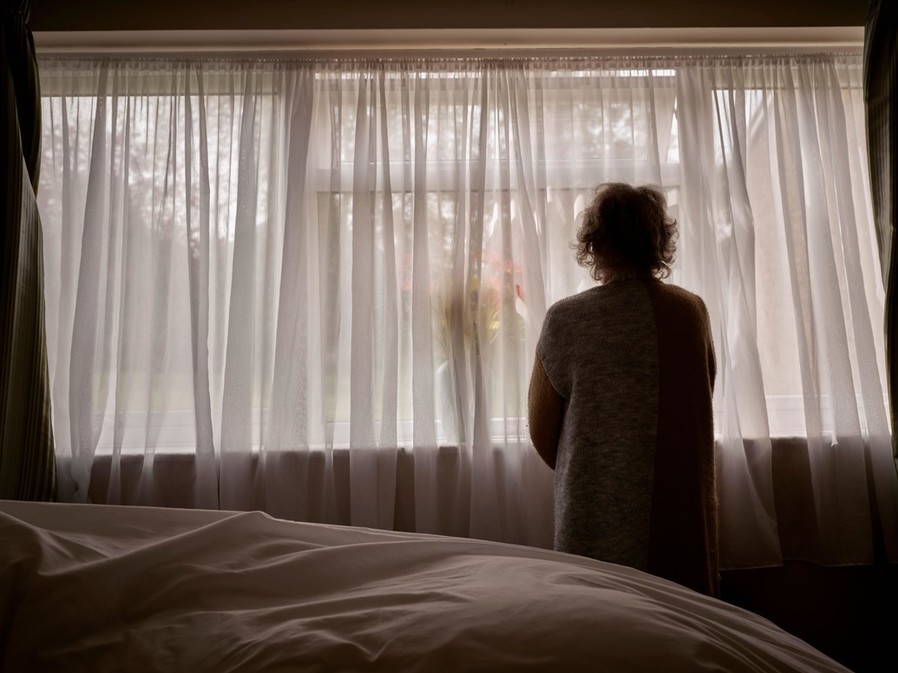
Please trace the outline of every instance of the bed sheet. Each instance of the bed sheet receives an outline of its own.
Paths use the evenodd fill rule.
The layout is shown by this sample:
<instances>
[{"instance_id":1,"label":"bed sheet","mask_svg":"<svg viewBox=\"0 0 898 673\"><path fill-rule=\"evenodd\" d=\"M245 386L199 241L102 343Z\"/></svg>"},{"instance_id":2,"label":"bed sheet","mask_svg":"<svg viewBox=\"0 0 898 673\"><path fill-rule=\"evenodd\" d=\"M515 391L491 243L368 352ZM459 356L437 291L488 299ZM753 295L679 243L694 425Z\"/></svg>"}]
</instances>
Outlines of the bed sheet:
<instances>
[{"instance_id":1,"label":"bed sheet","mask_svg":"<svg viewBox=\"0 0 898 673\"><path fill-rule=\"evenodd\" d=\"M242 513L113 506L0 502L0 574L2 671L241 671L581 671L695 673L706 671L827 673L848 670L756 615L636 570L546 550L474 540L282 521L258 512Z\"/></svg>"}]
</instances>

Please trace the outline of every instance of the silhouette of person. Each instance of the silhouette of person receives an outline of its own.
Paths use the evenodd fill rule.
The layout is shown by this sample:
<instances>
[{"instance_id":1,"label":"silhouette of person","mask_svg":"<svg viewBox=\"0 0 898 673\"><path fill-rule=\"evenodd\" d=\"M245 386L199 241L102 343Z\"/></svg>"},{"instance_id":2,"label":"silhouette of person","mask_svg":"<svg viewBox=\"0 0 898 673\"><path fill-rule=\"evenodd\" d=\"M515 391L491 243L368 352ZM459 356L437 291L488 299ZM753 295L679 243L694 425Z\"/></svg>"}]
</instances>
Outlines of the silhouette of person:
<instances>
[{"instance_id":1,"label":"silhouette of person","mask_svg":"<svg viewBox=\"0 0 898 673\"><path fill-rule=\"evenodd\" d=\"M634 567L672 580L706 594L718 595L717 523L712 398L716 367L708 310L699 296L661 279L668 277L675 252L677 222L668 215L665 197L657 187L610 183L599 186L577 232L576 258L600 284L551 305L542 327L529 388L529 424L532 443L543 460L555 471L555 549Z\"/></svg>"}]
</instances>

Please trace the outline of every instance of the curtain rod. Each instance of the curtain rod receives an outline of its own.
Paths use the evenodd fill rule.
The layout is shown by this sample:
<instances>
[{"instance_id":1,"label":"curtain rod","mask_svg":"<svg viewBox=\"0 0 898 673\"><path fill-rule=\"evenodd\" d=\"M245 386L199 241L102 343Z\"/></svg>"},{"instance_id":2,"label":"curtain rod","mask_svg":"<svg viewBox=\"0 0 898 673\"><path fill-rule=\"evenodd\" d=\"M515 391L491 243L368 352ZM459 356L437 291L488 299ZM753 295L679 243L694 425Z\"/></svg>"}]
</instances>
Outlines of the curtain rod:
<instances>
[{"instance_id":1,"label":"curtain rod","mask_svg":"<svg viewBox=\"0 0 898 673\"><path fill-rule=\"evenodd\" d=\"M510 52L645 53L654 54L696 52L786 51L790 52L855 51L863 47L864 27L840 27L708 28L655 28L489 29L265 30L161 31L34 31L35 44L38 54L294 54L416 52L506 53Z\"/></svg>"}]
</instances>

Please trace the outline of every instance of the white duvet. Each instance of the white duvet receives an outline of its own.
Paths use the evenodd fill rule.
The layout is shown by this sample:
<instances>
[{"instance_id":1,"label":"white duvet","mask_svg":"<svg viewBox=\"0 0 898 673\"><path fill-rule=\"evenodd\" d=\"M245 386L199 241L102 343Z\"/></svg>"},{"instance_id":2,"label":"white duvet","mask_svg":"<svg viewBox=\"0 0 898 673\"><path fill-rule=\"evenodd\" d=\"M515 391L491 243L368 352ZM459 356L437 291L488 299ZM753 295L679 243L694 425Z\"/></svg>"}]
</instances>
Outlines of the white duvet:
<instances>
[{"instance_id":1,"label":"white duvet","mask_svg":"<svg viewBox=\"0 0 898 673\"><path fill-rule=\"evenodd\" d=\"M55 505L0 502L0 575L2 671L183 671L187 673L245 671L598 671L610 672L797 671L816 673L847 670L760 617L638 571L555 552L480 541L288 522L261 514L79 505Z\"/></svg>"}]
</instances>

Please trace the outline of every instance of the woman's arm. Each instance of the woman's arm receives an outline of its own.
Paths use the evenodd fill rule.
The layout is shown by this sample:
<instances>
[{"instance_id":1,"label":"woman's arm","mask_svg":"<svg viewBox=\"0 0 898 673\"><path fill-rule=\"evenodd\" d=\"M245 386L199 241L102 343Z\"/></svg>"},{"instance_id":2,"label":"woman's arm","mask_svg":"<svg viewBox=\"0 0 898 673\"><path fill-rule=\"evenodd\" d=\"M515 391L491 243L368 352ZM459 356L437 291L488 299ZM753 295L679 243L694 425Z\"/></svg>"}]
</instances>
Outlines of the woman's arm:
<instances>
[{"instance_id":1,"label":"woman's arm","mask_svg":"<svg viewBox=\"0 0 898 673\"><path fill-rule=\"evenodd\" d=\"M535 360L529 388L528 403L529 428L531 440L537 452L544 462L551 468L555 468L558 444L564 412L564 400L553 387L538 356Z\"/></svg>"}]
</instances>

